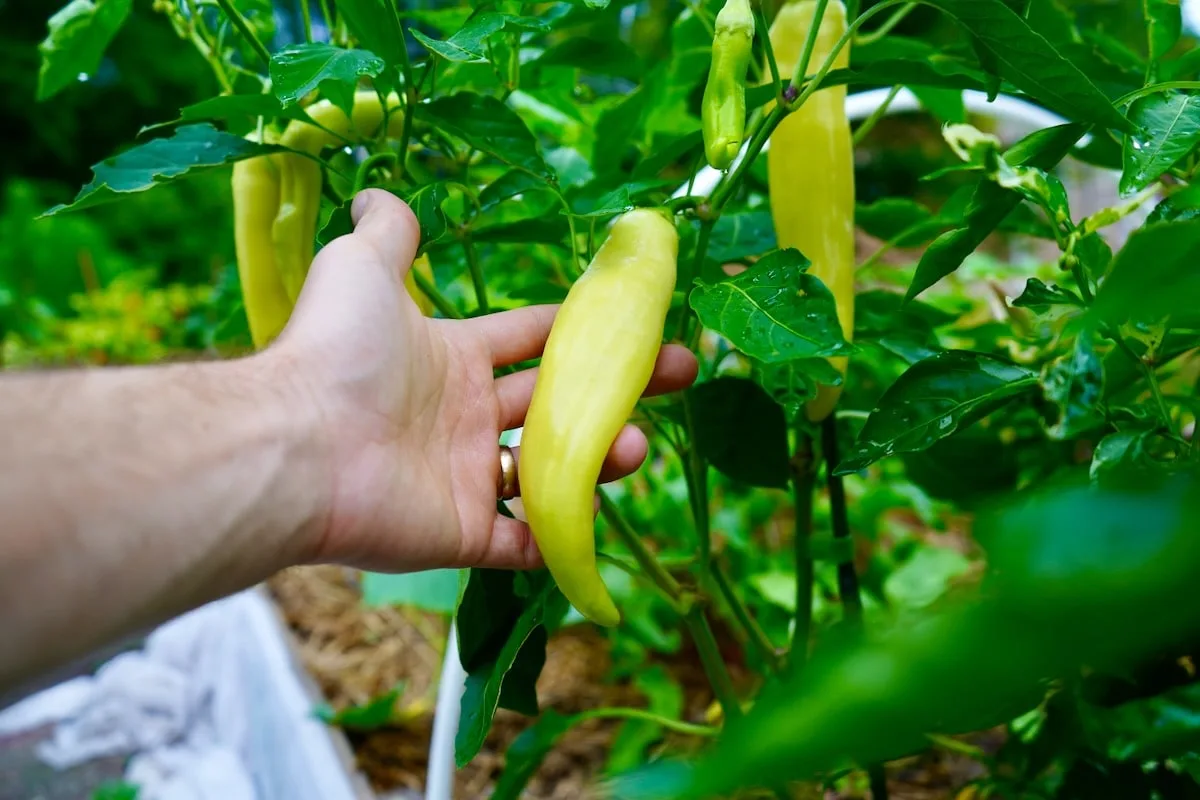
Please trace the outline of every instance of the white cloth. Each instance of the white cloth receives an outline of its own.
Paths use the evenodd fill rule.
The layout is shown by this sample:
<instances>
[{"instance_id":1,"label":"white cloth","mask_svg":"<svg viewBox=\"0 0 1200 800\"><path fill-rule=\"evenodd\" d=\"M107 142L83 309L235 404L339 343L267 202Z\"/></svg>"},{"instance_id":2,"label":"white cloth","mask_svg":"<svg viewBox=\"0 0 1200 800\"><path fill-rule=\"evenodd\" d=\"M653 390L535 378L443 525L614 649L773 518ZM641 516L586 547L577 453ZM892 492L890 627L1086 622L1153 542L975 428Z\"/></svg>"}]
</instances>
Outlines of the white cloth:
<instances>
[{"instance_id":1,"label":"white cloth","mask_svg":"<svg viewBox=\"0 0 1200 800\"><path fill-rule=\"evenodd\" d=\"M286 644L286 632L264 591L251 589L196 609L156 629L146 639L143 649L120 654L92 675L57 685L0 711L0 734L18 732L54 722L53 735L40 746L39 758L60 768L103 755L130 755L124 779L139 787L139 800L355 800L363 795L361 777L352 776L352 755L334 742L326 725L313 715L312 700L301 684L300 669Z\"/></svg>"}]
</instances>

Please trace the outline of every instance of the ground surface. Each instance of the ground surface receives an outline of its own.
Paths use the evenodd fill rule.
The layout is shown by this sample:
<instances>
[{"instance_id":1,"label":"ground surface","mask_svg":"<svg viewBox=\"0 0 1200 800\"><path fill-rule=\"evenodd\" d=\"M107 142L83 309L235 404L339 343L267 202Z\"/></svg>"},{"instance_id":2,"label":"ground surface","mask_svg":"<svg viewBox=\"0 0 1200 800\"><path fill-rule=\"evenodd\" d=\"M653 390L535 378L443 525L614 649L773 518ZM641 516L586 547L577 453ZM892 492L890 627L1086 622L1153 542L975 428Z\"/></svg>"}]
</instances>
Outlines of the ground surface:
<instances>
[{"instance_id":1,"label":"ground surface","mask_svg":"<svg viewBox=\"0 0 1200 800\"><path fill-rule=\"evenodd\" d=\"M423 787L445 623L438 617L395 608L369 609L362 606L354 573L337 567L310 567L288 570L271 579L270 586L299 643L302 658L334 708L365 702L405 681L402 705L413 709L406 725L380 731L349 734L360 766L377 791ZM608 681L608 643L594 628L580 626L559 632L549 641L547 661L537 687L540 705L566 714L605 705L643 706L646 700L626 681ZM593 796L619 722L595 719L568 732L543 763L523 797L529 800L580 800ZM932 800L957 797L961 789L983 772L976 762L958 753L938 751L888 766L893 800ZM456 775L456 800L486 798L503 767L506 748L533 720L501 709L481 753ZM685 689L684 718L701 723L712 697L691 653L683 650L675 661L663 663ZM973 737L973 743L991 751L1000 743L996 734ZM823 800L845 800L866 795L827 793ZM820 799L819 792L804 796Z\"/></svg>"}]
</instances>

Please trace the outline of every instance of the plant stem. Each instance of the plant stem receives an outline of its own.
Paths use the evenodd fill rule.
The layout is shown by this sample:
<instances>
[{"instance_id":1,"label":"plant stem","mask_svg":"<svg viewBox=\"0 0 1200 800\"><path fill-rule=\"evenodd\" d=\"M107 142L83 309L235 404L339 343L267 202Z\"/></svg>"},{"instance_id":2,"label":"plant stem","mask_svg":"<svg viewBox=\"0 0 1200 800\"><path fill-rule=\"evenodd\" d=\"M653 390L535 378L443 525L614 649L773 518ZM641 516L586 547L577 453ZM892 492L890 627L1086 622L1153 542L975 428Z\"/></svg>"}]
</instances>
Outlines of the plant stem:
<instances>
[{"instance_id":1,"label":"plant stem","mask_svg":"<svg viewBox=\"0 0 1200 800\"><path fill-rule=\"evenodd\" d=\"M824 14L828 5L828 0L817 0L813 15L813 20L807 35L804 46L800 54L791 82L793 86L798 86L806 76L811 57L816 44Z\"/></svg>"},{"instance_id":2,"label":"plant stem","mask_svg":"<svg viewBox=\"0 0 1200 800\"><path fill-rule=\"evenodd\" d=\"M765 57L768 64L773 84L777 93L783 91L782 82L769 34L769 26L760 4L756 3L752 5L758 33L763 43Z\"/></svg>"},{"instance_id":3,"label":"plant stem","mask_svg":"<svg viewBox=\"0 0 1200 800\"><path fill-rule=\"evenodd\" d=\"M242 37L246 39L256 54L262 61L264 66L269 69L271 58L269 51L258 38L249 24L233 4L232 0L215 0Z\"/></svg>"},{"instance_id":4,"label":"plant stem","mask_svg":"<svg viewBox=\"0 0 1200 800\"><path fill-rule=\"evenodd\" d=\"M858 147L880 120L887 114L891 104L902 89L900 84L893 86L884 100L856 130L853 135L853 144Z\"/></svg>"},{"instance_id":5,"label":"plant stem","mask_svg":"<svg viewBox=\"0 0 1200 800\"><path fill-rule=\"evenodd\" d=\"M362 161L356 173L353 187L352 196L357 194L367 187L370 173L376 166L386 161L396 161L398 157L397 154L390 151L386 151L372 154Z\"/></svg>"},{"instance_id":6,"label":"plant stem","mask_svg":"<svg viewBox=\"0 0 1200 800\"><path fill-rule=\"evenodd\" d=\"M480 262L472 242L468 239L463 239L463 245L477 301L479 311L484 315L490 312L487 294L487 289Z\"/></svg>"},{"instance_id":7,"label":"plant stem","mask_svg":"<svg viewBox=\"0 0 1200 800\"><path fill-rule=\"evenodd\" d=\"M702 666L720 704L727 720L742 718L742 710L727 667L720 654L719 648L707 619L701 607L695 607L683 619L695 644Z\"/></svg>"},{"instance_id":8,"label":"plant stem","mask_svg":"<svg viewBox=\"0 0 1200 800\"><path fill-rule=\"evenodd\" d=\"M643 543L638 535L603 489L597 489L601 504L600 511L622 542L629 550L641 568L654 583L675 601L682 600L684 593L682 587L661 565Z\"/></svg>"},{"instance_id":9,"label":"plant stem","mask_svg":"<svg viewBox=\"0 0 1200 800\"><path fill-rule=\"evenodd\" d=\"M683 734L706 737L716 737L720 731L715 727L694 724L667 718L642 709L632 708L599 708L585 711L577 715L576 720L583 721L588 719L611 718L624 718L642 720L656 724L673 731Z\"/></svg>"},{"instance_id":10,"label":"plant stem","mask_svg":"<svg viewBox=\"0 0 1200 800\"><path fill-rule=\"evenodd\" d=\"M445 298L432 282L419 272L415 271L411 273L418 287L444 316L453 319L462 319L463 315Z\"/></svg>"},{"instance_id":11,"label":"plant stem","mask_svg":"<svg viewBox=\"0 0 1200 800\"><path fill-rule=\"evenodd\" d=\"M842 476L834 474L839 458L835 415L829 415L822 424L822 451L826 467L833 535L834 539L849 539L850 535L844 487ZM863 609L858 579L852 559L838 565L837 575L840 596L846 618L860 627Z\"/></svg>"},{"instance_id":12,"label":"plant stem","mask_svg":"<svg viewBox=\"0 0 1200 800\"><path fill-rule=\"evenodd\" d=\"M684 393L683 402L688 441L688 459L687 468L691 476L689 487L703 568L707 570L711 557L711 534L710 530L707 487L707 466L696 445L694 416L690 396Z\"/></svg>"},{"instance_id":13,"label":"plant stem","mask_svg":"<svg viewBox=\"0 0 1200 800\"><path fill-rule=\"evenodd\" d=\"M319 0L322 16L330 41L332 41L334 37L334 32L333 30L334 22L331 15L328 0Z\"/></svg>"},{"instance_id":14,"label":"plant stem","mask_svg":"<svg viewBox=\"0 0 1200 800\"><path fill-rule=\"evenodd\" d=\"M690 266L683 276L681 283L685 292L696 277L700 274L715 222L704 218L701 223L694 255ZM685 308L681 314L676 337L683 342L688 338L688 331L693 314L690 308Z\"/></svg>"},{"instance_id":15,"label":"plant stem","mask_svg":"<svg viewBox=\"0 0 1200 800\"><path fill-rule=\"evenodd\" d=\"M833 473L839 460L836 415L831 415L822 422L822 449L826 467L834 539L848 539L850 535L844 487L842 477ZM858 579L853 559L838 564L838 585L845 618L854 629L862 629L863 607ZM873 800L887 800L888 794L885 771L882 764L874 764L867 768L871 793Z\"/></svg>"},{"instance_id":16,"label":"plant stem","mask_svg":"<svg viewBox=\"0 0 1200 800\"><path fill-rule=\"evenodd\" d=\"M1146 361L1137 355L1128 342L1115 328L1109 327L1106 332L1112 338L1127 357L1134 361L1142 372L1150 388L1157 405L1159 413L1167 430L1173 430L1169 410L1154 371Z\"/></svg>"},{"instance_id":17,"label":"plant stem","mask_svg":"<svg viewBox=\"0 0 1200 800\"><path fill-rule=\"evenodd\" d=\"M750 642L760 657L772 672L777 673L781 670L783 661L773 644L751 614L748 608L738 595L721 567L714 561L710 564L710 571L722 595L732 611L736 620L746 633Z\"/></svg>"},{"instance_id":18,"label":"plant stem","mask_svg":"<svg viewBox=\"0 0 1200 800\"><path fill-rule=\"evenodd\" d=\"M309 43L313 43L313 32L311 12L309 5L309 0L298 0L300 7L305 34L305 40Z\"/></svg>"},{"instance_id":19,"label":"plant stem","mask_svg":"<svg viewBox=\"0 0 1200 800\"><path fill-rule=\"evenodd\" d=\"M855 43L858 46L868 45L878 41L886 36L916 8L919 4L915 2L910 2L899 9L876 29L856 38Z\"/></svg>"},{"instance_id":20,"label":"plant stem","mask_svg":"<svg viewBox=\"0 0 1200 800\"><path fill-rule=\"evenodd\" d=\"M811 546L813 499L816 471L813 459L813 444L811 436L803 431L797 431L797 444L793 458L794 552L796 579L796 606L792 639L789 658L789 669L795 672L807 662L807 652L811 632L815 575Z\"/></svg>"}]
</instances>

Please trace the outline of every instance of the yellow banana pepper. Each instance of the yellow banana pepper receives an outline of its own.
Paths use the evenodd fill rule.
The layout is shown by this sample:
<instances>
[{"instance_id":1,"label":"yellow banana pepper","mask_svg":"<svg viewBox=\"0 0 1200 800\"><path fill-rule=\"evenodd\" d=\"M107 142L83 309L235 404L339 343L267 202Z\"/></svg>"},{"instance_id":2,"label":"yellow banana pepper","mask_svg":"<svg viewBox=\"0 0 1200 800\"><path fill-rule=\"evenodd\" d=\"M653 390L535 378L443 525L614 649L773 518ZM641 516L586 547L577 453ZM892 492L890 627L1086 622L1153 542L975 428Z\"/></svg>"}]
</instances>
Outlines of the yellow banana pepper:
<instances>
[{"instance_id":1,"label":"yellow banana pepper","mask_svg":"<svg viewBox=\"0 0 1200 800\"><path fill-rule=\"evenodd\" d=\"M854 211L855 195L852 133L845 111L846 86L824 88L812 94L801 107L785 117L771 136L767 157L770 206L780 247L800 250L812 263L809 272L819 278L833 293L844 338L850 342L854 330L855 266ZM799 0L782 5L770 29L770 38L781 76L790 80L814 20L816 0ZM823 64L847 28L846 13L842 0L830 0L825 11L809 64L810 74ZM817 396L806 405L806 417L815 423L826 418L835 407L843 387L819 386ZM844 68L850 63L848 46L835 57L833 69ZM829 359L844 377L848 368L846 357Z\"/></svg>"},{"instance_id":2,"label":"yellow banana pepper","mask_svg":"<svg viewBox=\"0 0 1200 800\"><path fill-rule=\"evenodd\" d=\"M663 330L676 280L678 235L670 215L655 209L635 209L619 217L583 275L573 284L556 317L544 351L522 435L519 466L522 503L534 537L545 562L567 599L581 614L600 625L613 626L621 618L598 571L595 558L594 497L602 462L648 384L662 342Z\"/></svg>"}]
</instances>

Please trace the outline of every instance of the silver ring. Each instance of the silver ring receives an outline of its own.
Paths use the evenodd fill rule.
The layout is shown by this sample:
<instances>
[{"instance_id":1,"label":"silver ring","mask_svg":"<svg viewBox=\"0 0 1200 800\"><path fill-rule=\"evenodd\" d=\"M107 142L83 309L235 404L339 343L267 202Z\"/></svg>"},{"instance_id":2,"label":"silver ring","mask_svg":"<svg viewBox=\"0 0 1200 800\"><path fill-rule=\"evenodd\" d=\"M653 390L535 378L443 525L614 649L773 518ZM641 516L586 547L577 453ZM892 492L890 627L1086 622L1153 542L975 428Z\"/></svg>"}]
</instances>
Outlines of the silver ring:
<instances>
[{"instance_id":1,"label":"silver ring","mask_svg":"<svg viewBox=\"0 0 1200 800\"><path fill-rule=\"evenodd\" d=\"M516 458L511 448L505 445L500 445L499 449L500 459L500 473L497 488L499 497L502 501L512 499L517 495L517 467Z\"/></svg>"}]
</instances>

